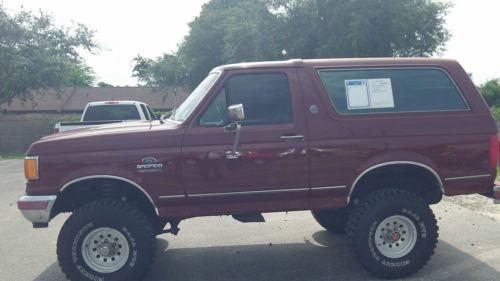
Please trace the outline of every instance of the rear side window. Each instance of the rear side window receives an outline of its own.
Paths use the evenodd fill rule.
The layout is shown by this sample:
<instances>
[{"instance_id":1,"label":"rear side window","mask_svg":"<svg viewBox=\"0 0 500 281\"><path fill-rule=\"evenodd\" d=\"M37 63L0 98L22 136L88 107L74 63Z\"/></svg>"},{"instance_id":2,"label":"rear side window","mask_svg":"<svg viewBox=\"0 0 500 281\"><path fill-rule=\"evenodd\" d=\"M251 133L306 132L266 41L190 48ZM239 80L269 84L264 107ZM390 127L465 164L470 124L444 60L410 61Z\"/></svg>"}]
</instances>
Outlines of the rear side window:
<instances>
[{"instance_id":1,"label":"rear side window","mask_svg":"<svg viewBox=\"0 0 500 281\"><path fill-rule=\"evenodd\" d=\"M360 69L338 70L320 70L319 73L327 92L337 111L342 114L376 113L395 112L417 112L440 111L461 111L468 110L467 104L459 91L446 73L442 70L434 68L414 68L400 69Z\"/></svg>"},{"instance_id":2,"label":"rear side window","mask_svg":"<svg viewBox=\"0 0 500 281\"><path fill-rule=\"evenodd\" d=\"M99 121L122 120L140 120L140 116L138 111L135 105L120 105L114 104L112 105L105 105L89 106L86 111L84 117L83 121Z\"/></svg>"}]
</instances>

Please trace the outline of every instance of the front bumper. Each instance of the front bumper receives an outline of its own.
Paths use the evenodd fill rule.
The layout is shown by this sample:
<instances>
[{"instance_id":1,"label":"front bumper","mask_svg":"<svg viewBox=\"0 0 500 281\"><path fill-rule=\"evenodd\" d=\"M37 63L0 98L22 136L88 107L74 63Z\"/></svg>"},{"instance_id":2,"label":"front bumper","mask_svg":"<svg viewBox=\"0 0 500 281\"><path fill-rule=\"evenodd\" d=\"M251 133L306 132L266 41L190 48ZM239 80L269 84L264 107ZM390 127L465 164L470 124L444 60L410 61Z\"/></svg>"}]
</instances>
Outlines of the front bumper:
<instances>
[{"instance_id":1,"label":"front bumper","mask_svg":"<svg viewBox=\"0 0 500 281\"><path fill-rule=\"evenodd\" d=\"M493 191L494 203L496 204L500 204L500 187L499 185L495 185L497 186L494 186Z\"/></svg>"},{"instance_id":2,"label":"front bumper","mask_svg":"<svg viewBox=\"0 0 500 281\"><path fill-rule=\"evenodd\" d=\"M58 196L53 195L47 196L33 196L23 195L17 202L18 209L22 212L23 216L29 221L32 222L34 227L46 227L51 218L51 212L57 197Z\"/></svg>"}]
</instances>

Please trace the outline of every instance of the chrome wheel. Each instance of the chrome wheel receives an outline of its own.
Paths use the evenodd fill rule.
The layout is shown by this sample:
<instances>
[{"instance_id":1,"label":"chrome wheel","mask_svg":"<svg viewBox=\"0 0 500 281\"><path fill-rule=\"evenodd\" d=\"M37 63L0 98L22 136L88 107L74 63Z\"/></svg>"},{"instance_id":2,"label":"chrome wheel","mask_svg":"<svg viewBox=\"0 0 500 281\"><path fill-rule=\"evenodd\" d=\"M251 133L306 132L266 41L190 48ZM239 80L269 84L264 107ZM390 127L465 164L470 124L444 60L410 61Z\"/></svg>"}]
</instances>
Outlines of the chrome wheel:
<instances>
[{"instance_id":1,"label":"chrome wheel","mask_svg":"<svg viewBox=\"0 0 500 281\"><path fill-rule=\"evenodd\" d=\"M112 228L103 227L95 229L84 238L82 248L82 255L85 262L92 270L101 273L112 273L122 268L128 260L129 254L129 244L126 238L119 231Z\"/></svg>"},{"instance_id":2,"label":"chrome wheel","mask_svg":"<svg viewBox=\"0 0 500 281\"><path fill-rule=\"evenodd\" d=\"M408 218L400 215L396 215L387 218L377 226L374 239L377 250L383 255L389 258L395 259L403 257L413 250L417 240L417 230L415 224Z\"/></svg>"}]
</instances>

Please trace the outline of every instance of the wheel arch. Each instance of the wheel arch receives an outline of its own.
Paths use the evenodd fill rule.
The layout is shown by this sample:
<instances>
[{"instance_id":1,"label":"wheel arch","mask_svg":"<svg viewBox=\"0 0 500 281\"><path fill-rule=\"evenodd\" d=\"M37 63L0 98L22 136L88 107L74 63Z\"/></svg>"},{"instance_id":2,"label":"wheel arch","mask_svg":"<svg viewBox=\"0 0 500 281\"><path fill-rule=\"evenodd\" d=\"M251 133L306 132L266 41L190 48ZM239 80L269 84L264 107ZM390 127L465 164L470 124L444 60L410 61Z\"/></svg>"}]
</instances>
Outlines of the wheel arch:
<instances>
[{"instance_id":1,"label":"wheel arch","mask_svg":"<svg viewBox=\"0 0 500 281\"><path fill-rule=\"evenodd\" d=\"M443 182L436 170L429 165L414 161L387 161L389 162L384 162L373 165L367 168L362 172L358 175L351 186L347 199L348 205L354 197L355 199L359 193L363 187L364 181L368 178L375 175L383 170L387 171L393 168L401 167L405 167L414 171L420 171L420 173L425 174L428 179L433 181L434 189L431 191L438 192L441 197L445 192ZM440 197L438 201L439 203Z\"/></svg>"},{"instance_id":2,"label":"wheel arch","mask_svg":"<svg viewBox=\"0 0 500 281\"><path fill-rule=\"evenodd\" d=\"M111 175L93 175L91 176L87 176L76 178L65 183L59 190L53 210L52 217L62 212L67 211L68 206L64 206L65 202L70 194L80 191L86 191L92 189L99 192L100 195L111 195L110 190L118 193L114 195L122 195L121 192L125 192L134 197L130 199L142 202L144 208L148 211L153 211L154 215L159 216L159 211L151 196L146 191L146 190L137 183L129 179L122 177Z\"/></svg>"}]
</instances>

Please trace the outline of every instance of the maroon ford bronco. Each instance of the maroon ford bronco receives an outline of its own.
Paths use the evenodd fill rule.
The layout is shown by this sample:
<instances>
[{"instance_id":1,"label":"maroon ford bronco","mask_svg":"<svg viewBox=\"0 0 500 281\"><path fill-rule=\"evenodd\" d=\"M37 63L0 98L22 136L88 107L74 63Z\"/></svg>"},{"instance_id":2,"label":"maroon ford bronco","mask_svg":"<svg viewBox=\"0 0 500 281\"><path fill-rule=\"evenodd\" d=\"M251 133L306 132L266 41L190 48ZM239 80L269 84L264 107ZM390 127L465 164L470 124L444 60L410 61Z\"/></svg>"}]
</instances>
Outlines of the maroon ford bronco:
<instances>
[{"instance_id":1,"label":"maroon ford bronco","mask_svg":"<svg viewBox=\"0 0 500 281\"><path fill-rule=\"evenodd\" d=\"M262 213L304 210L310 210L320 225L331 232L345 232L350 249L366 270L379 277L394 278L409 276L424 266L434 252L438 238L437 222L429 205L440 202L442 196L494 192L499 199L500 191L493 190L498 154L497 129L487 106L467 74L456 61L437 59L324 59L239 64L216 67L169 119L103 126L47 136L31 145L25 159L26 195L19 199L18 207L34 227L47 227L50 220L62 212L72 212L58 236L57 251L59 265L70 280L141 280L149 270L155 248L155 236L167 232L177 234L180 220L201 216L230 215L242 222L263 221Z\"/></svg>"}]
</instances>

